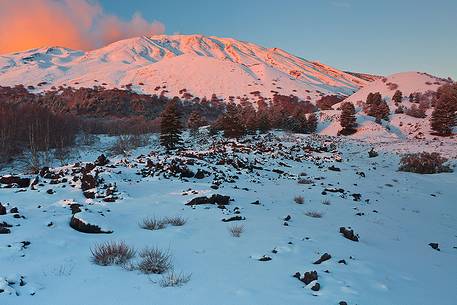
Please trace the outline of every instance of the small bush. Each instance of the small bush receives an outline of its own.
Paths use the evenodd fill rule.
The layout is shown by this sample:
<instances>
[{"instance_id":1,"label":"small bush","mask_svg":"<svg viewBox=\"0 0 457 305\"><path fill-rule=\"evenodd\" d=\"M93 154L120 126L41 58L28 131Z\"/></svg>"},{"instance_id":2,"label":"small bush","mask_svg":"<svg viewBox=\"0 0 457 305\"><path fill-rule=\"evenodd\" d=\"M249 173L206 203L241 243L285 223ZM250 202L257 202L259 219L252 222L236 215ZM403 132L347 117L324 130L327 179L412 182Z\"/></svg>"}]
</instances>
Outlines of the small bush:
<instances>
[{"instance_id":1,"label":"small bush","mask_svg":"<svg viewBox=\"0 0 457 305\"><path fill-rule=\"evenodd\" d=\"M242 225L234 225L229 228L229 231L233 237L240 237L241 235L244 231L244 226Z\"/></svg>"},{"instance_id":2,"label":"small bush","mask_svg":"<svg viewBox=\"0 0 457 305\"><path fill-rule=\"evenodd\" d=\"M323 199L321 203L324 205L330 205L331 204L330 200L326 199L324 199L324 201Z\"/></svg>"},{"instance_id":3,"label":"small bush","mask_svg":"<svg viewBox=\"0 0 457 305\"><path fill-rule=\"evenodd\" d=\"M145 218L140 225L141 228L149 230L159 230L165 228L165 227L169 220L165 219L149 218Z\"/></svg>"},{"instance_id":4,"label":"small bush","mask_svg":"<svg viewBox=\"0 0 457 305\"><path fill-rule=\"evenodd\" d=\"M312 184L314 181L310 179L305 179L303 178L298 180L298 184Z\"/></svg>"},{"instance_id":5,"label":"small bush","mask_svg":"<svg viewBox=\"0 0 457 305\"><path fill-rule=\"evenodd\" d=\"M295 197L294 198L294 202L298 204L304 204L304 197L302 196L297 196Z\"/></svg>"},{"instance_id":6,"label":"small bush","mask_svg":"<svg viewBox=\"0 0 457 305\"><path fill-rule=\"evenodd\" d=\"M159 283L161 287L178 287L183 285L190 281L191 275L191 274L176 273L172 271L171 272L164 274L161 279Z\"/></svg>"},{"instance_id":7,"label":"small bush","mask_svg":"<svg viewBox=\"0 0 457 305\"><path fill-rule=\"evenodd\" d=\"M160 250L159 248L146 248L140 252L141 260L137 267L142 272L146 274L162 274L172 269L173 269L171 252L167 251Z\"/></svg>"},{"instance_id":8,"label":"small bush","mask_svg":"<svg viewBox=\"0 0 457 305\"><path fill-rule=\"evenodd\" d=\"M309 211L305 213L305 215L313 218L322 218L323 214L321 212L315 211Z\"/></svg>"},{"instance_id":9,"label":"small bush","mask_svg":"<svg viewBox=\"0 0 457 305\"><path fill-rule=\"evenodd\" d=\"M173 226L183 226L187 221L183 217L177 216L173 216L175 217L169 217L165 218L165 222Z\"/></svg>"},{"instance_id":10,"label":"small bush","mask_svg":"<svg viewBox=\"0 0 457 305\"><path fill-rule=\"evenodd\" d=\"M417 153L404 155L401 159L399 169L400 171L417 173L424 174L431 174L445 172L452 172L452 170L449 166L444 164L448 160L440 155L440 154L435 152L431 153L425 152Z\"/></svg>"},{"instance_id":11,"label":"small bush","mask_svg":"<svg viewBox=\"0 0 457 305\"><path fill-rule=\"evenodd\" d=\"M121 265L125 264L134 257L136 253L134 249L130 247L123 242L115 243L117 242L107 242L102 244L96 245L94 249L91 249L92 256L92 260L95 264L104 266L113 265Z\"/></svg>"}]
</instances>

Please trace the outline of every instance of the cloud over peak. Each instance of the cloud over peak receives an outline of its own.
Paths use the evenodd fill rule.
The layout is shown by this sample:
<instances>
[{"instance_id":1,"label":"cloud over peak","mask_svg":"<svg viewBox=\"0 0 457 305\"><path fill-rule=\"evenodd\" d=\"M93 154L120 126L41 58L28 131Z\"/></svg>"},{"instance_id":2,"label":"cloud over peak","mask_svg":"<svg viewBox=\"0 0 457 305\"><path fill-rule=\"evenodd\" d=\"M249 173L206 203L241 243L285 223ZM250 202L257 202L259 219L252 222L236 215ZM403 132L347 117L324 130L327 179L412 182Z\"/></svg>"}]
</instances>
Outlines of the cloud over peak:
<instances>
[{"instance_id":1,"label":"cloud over peak","mask_svg":"<svg viewBox=\"0 0 457 305\"><path fill-rule=\"evenodd\" d=\"M61 46L76 49L88 50L100 47L115 41L135 36L161 34L164 32L164 25L157 21L149 22L142 17L140 13L135 13L130 20L125 21L114 15L106 13L100 5L96 2L85 0L0 0L0 53L5 53L45 46Z\"/></svg>"}]
</instances>

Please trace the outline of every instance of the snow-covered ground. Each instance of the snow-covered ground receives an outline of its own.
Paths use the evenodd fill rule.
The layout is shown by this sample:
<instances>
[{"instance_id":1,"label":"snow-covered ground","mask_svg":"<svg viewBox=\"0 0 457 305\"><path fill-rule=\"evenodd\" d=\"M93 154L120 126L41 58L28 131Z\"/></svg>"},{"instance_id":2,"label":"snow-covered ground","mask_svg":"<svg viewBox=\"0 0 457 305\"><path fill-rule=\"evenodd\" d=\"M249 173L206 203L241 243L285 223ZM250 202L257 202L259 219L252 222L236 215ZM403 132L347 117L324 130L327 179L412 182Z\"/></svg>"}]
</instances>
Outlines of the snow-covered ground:
<instances>
[{"instance_id":1,"label":"snow-covered ground","mask_svg":"<svg viewBox=\"0 0 457 305\"><path fill-rule=\"evenodd\" d=\"M106 203L102 198L88 199L84 197L80 181L72 181L81 167L74 165L50 169L54 173L63 173L52 185L52 179L41 178L35 189L0 188L0 201L8 211L0 220L13 225L10 234L0 235L0 292L0 304L69 305L78 304L184 304L207 305L260 304L272 305L295 304L337 304L341 301L359 305L426 304L454 305L456 301L457 275L457 208L455 204L457 173L426 175L398 172L399 151L406 151L406 147L433 151L438 145L421 140L388 143L376 148L378 157L368 159L369 143L353 139L275 133L239 142L224 142L203 136L199 143L187 142L188 150L174 156L166 156L153 135L150 145L133 151L130 157L110 157L109 165L96 167L90 173L98 172L105 181L96 188L97 194L104 196L103 184L117 184L116 202ZM104 241L124 241L137 249L156 246L172 252L175 271L191 275L190 281L181 287L163 288L159 285L160 275L148 275L117 266L98 266L91 261L91 248ZM68 225L72 214L69 206L73 202L82 205L79 217L114 232L110 234L87 234L76 231ZM181 216L188 220L184 226L151 231L140 228L139 224L144 218L152 217ZM215 205L185 206L192 198L214 194L227 195L233 199L224 210ZM99 144L81 149L80 161L91 162L109 146L112 139L104 136ZM169 165L186 166L195 173L199 169L209 171L203 179L173 177L169 172L177 169ZM321 290L315 292L310 289L316 282L306 285L292 275L316 270ZM340 235L340 227L351 227L359 236L358 243ZM454 142L446 142L444 151L455 165L457 148ZM240 238L232 237L228 230L235 223L245 225ZM312 264L325 253L330 253L331 259L320 264ZM244 217L242 221L224 222L220 220L238 215ZM303 196L304 204L294 202L295 196ZM438 243L440 251L434 250L428 243ZM309 217L310 212L318 212L322 218ZM271 257L270 261L258 261L264 255ZM18 213L9 213L12 207L18 207Z\"/></svg>"}]
</instances>

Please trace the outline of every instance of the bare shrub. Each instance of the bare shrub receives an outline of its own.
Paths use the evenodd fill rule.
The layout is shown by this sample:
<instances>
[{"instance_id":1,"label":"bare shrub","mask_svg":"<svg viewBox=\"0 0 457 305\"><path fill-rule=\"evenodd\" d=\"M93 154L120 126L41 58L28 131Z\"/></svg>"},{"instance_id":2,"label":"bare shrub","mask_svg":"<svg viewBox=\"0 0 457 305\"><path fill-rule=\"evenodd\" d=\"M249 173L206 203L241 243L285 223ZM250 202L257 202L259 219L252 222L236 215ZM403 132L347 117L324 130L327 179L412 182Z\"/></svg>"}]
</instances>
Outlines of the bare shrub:
<instances>
[{"instance_id":1,"label":"bare shrub","mask_svg":"<svg viewBox=\"0 0 457 305\"><path fill-rule=\"evenodd\" d=\"M332 202L328 199L324 199L324 201L323 199L321 203L324 205L330 205L331 203Z\"/></svg>"},{"instance_id":2,"label":"bare shrub","mask_svg":"<svg viewBox=\"0 0 457 305\"><path fill-rule=\"evenodd\" d=\"M140 227L144 229L151 230L159 230L165 228L166 224L168 223L168 219L167 218L163 219L158 219L154 217L155 218L147 218L143 219L142 223L140 223Z\"/></svg>"},{"instance_id":3,"label":"bare shrub","mask_svg":"<svg viewBox=\"0 0 457 305\"><path fill-rule=\"evenodd\" d=\"M175 216L171 217L166 217L164 221L168 224L172 225L173 226L182 226L187 223L186 219L180 216Z\"/></svg>"},{"instance_id":4,"label":"bare shrub","mask_svg":"<svg viewBox=\"0 0 457 305\"><path fill-rule=\"evenodd\" d=\"M321 212L315 211L309 211L305 213L305 215L313 218L322 218L323 214Z\"/></svg>"},{"instance_id":5,"label":"bare shrub","mask_svg":"<svg viewBox=\"0 0 457 305\"><path fill-rule=\"evenodd\" d=\"M120 242L108 242L101 244L96 245L91 251L92 255L92 260L95 264L104 266L113 265L121 265L125 264L134 257L136 253L135 250L127 245L122 241Z\"/></svg>"},{"instance_id":6,"label":"bare shrub","mask_svg":"<svg viewBox=\"0 0 457 305\"><path fill-rule=\"evenodd\" d=\"M114 144L108 149L110 154L113 155L122 155L127 156L131 150L135 149L139 147L146 146L148 143L148 138L144 135L137 135L133 134L135 135L122 135L118 136Z\"/></svg>"},{"instance_id":7,"label":"bare shrub","mask_svg":"<svg viewBox=\"0 0 457 305\"><path fill-rule=\"evenodd\" d=\"M190 281L191 277L191 274L175 273L174 270L163 275L159 283L161 287L178 287L183 285Z\"/></svg>"},{"instance_id":8,"label":"bare shrub","mask_svg":"<svg viewBox=\"0 0 457 305\"><path fill-rule=\"evenodd\" d=\"M298 204L304 204L304 197L302 196L295 196L294 198L294 202Z\"/></svg>"},{"instance_id":9,"label":"bare shrub","mask_svg":"<svg viewBox=\"0 0 457 305\"><path fill-rule=\"evenodd\" d=\"M451 172L453 171L450 166L443 164L448 161L448 160L440 155L440 154L435 152L431 153L425 152L420 153L407 154L402 157L400 161L399 171L410 172L424 174L431 174L445 172Z\"/></svg>"},{"instance_id":10,"label":"bare shrub","mask_svg":"<svg viewBox=\"0 0 457 305\"><path fill-rule=\"evenodd\" d=\"M141 251L139 255L142 258L137 267L140 271L146 274L162 274L168 271L173 269L171 253L167 250L165 251L155 247L156 248L147 248Z\"/></svg>"},{"instance_id":11,"label":"bare shrub","mask_svg":"<svg viewBox=\"0 0 457 305\"><path fill-rule=\"evenodd\" d=\"M229 226L229 231L233 237L240 237L241 235L244 231L244 226L242 225L234 225L230 227Z\"/></svg>"}]
</instances>

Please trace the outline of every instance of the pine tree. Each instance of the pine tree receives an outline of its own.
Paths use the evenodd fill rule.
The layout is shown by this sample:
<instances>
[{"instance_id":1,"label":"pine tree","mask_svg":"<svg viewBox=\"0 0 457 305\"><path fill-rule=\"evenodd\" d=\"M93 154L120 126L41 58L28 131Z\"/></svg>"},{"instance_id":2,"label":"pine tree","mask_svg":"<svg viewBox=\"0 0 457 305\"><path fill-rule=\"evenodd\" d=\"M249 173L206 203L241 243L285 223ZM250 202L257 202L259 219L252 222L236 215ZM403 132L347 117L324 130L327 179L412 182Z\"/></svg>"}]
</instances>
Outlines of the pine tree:
<instances>
[{"instance_id":1,"label":"pine tree","mask_svg":"<svg viewBox=\"0 0 457 305\"><path fill-rule=\"evenodd\" d=\"M195 135L198 133L199 128L206 125L208 123L207 122L197 111L193 111L190 115L187 123L188 127L191 131L192 134Z\"/></svg>"},{"instance_id":2,"label":"pine tree","mask_svg":"<svg viewBox=\"0 0 457 305\"><path fill-rule=\"evenodd\" d=\"M355 128L357 126L356 122L355 113L355 108L353 104L349 102L344 102L341 107L341 109L340 124L343 129L342 128L341 134L346 135L352 134L356 131Z\"/></svg>"},{"instance_id":3,"label":"pine tree","mask_svg":"<svg viewBox=\"0 0 457 305\"><path fill-rule=\"evenodd\" d=\"M306 126L305 131L306 129L306 133L315 133L317 129L318 121L318 119L315 113L311 113L308 117L307 119Z\"/></svg>"},{"instance_id":4,"label":"pine tree","mask_svg":"<svg viewBox=\"0 0 457 305\"><path fill-rule=\"evenodd\" d=\"M181 137L182 127L180 120L180 114L177 107L177 103L171 100L167 105L161 114L160 119L160 142L167 150L171 150L176 148L182 145L182 141Z\"/></svg>"},{"instance_id":5,"label":"pine tree","mask_svg":"<svg viewBox=\"0 0 457 305\"><path fill-rule=\"evenodd\" d=\"M403 98L402 92L399 90L397 90L393 96L392 99L395 103L401 103Z\"/></svg>"},{"instance_id":6,"label":"pine tree","mask_svg":"<svg viewBox=\"0 0 457 305\"><path fill-rule=\"evenodd\" d=\"M457 121L457 113L456 115L457 107L457 84L447 84L439 88L437 92L437 100L435 103L435 107L432 113L430 122L432 130L434 130L438 135L445 136L452 134L452 128L456 125Z\"/></svg>"},{"instance_id":7,"label":"pine tree","mask_svg":"<svg viewBox=\"0 0 457 305\"><path fill-rule=\"evenodd\" d=\"M231 102L226 105L226 112L223 116L222 123L223 124L224 136L228 138L238 138L242 136L246 133L246 129L242 121L242 117L240 113L240 108L235 103Z\"/></svg>"},{"instance_id":8,"label":"pine tree","mask_svg":"<svg viewBox=\"0 0 457 305\"><path fill-rule=\"evenodd\" d=\"M379 123L381 119L388 120L389 120L390 110L390 109L386 102L384 101L381 102L381 103L374 107L375 108L374 111L375 111L374 116Z\"/></svg>"},{"instance_id":9,"label":"pine tree","mask_svg":"<svg viewBox=\"0 0 457 305\"><path fill-rule=\"evenodd\" d=\"M261 110L263 111L258 110L260 111L257 114L258 128L261 133L265 133L269 131L271 128L271 124L269 119L268 114L266 110Z\"/></svg>"}]
</instances>

